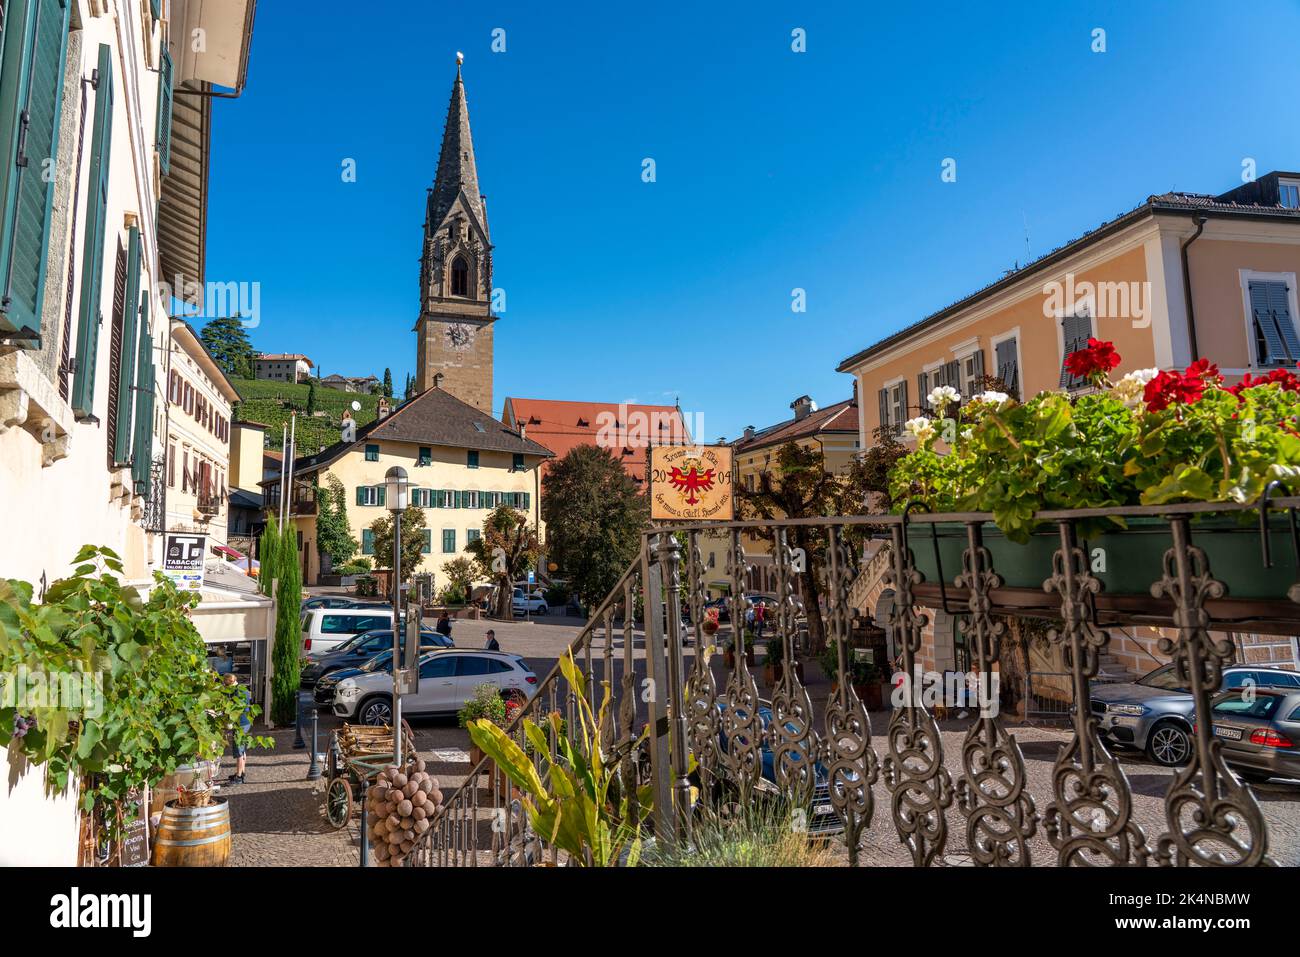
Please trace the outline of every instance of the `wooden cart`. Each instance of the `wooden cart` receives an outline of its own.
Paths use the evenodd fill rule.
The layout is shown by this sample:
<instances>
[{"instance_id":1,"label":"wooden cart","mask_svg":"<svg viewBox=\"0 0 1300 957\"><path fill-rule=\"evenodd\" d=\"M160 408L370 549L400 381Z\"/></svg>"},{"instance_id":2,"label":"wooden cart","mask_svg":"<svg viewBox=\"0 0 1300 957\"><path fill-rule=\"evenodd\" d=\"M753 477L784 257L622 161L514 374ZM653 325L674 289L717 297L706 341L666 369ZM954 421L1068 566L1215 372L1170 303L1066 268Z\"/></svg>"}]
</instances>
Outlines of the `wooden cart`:
<instances>
[{"instance_id":1,"label":"wooden cart","mask_svg":"<svg viewBox=\"0 0 1300 957\"><path fill-rule=\"evenodd\" d=\"M336 831L345 827L357 812L361 788L371 783L380 772L393 764L394 741L392 727L388 725L375 726L345 724L333 733L327 759L325 798L326 820ZM403 720L403 755L406 760L414 759L417 755L412 731L408 723Z\"/></svg>"}]
</instances>

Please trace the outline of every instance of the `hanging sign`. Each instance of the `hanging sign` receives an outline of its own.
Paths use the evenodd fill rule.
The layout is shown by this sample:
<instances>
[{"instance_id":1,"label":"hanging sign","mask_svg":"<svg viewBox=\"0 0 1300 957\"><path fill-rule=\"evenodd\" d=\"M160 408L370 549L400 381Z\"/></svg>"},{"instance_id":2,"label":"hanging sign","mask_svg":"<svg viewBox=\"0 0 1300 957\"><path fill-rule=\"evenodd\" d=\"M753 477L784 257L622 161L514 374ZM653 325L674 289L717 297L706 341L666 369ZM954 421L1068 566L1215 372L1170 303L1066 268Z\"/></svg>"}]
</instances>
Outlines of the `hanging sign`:
<instances>
[{"instance_id":1,"label":"hanging sign","mask_svg":"<svg viewBox=\"0 0 1300 957\"><path fill-rule=\"evenodd\" d=\"M731 446L659 446L650 449L650 491L652 520L711 520L728 521L734 519Z\"/></svg>"},{"instance_id":2,"label":"hanging sign","mask_svg":"<svg viewBox=\"0 0 1300 957\"><path fill-rule=\"evenodd\" d=\"M207 536L201 534L179 533L167 532L164 537L163 571L165 576L173 581L180 591L199 591L203 586Z\"/></svg>"}]
</instances>

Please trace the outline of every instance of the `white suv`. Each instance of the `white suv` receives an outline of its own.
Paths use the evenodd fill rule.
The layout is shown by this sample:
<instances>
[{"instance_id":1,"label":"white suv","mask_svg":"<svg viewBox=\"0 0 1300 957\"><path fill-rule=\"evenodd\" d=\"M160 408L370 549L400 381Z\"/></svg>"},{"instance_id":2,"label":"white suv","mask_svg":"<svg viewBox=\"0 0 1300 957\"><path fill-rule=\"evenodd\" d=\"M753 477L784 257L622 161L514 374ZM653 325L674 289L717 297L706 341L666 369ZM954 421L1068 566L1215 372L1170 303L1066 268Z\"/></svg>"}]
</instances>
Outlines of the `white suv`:
<instances>
[{"instance_id":1,"label":"white suv","mask_svg":"<svg viewBox=\"0 0 1300 957\"><path fill-rule=\"evenodd\" d=\"M418 694L402 696L403 716L455 714L466 702L474 697L475 689L482 684L495 684L505 697L530 698L536 691L538 679L520 656L503 652L448 648L428 653L420 659L420 680ZM336 716L368 725L390 724L392 719L392 674L378 671L342 679L335 687L333 709Z\"/></svg>"},{"instance_id":2,"label":"white suv","mask_svg":"<svg viewBox=\"0 0 1300 957\"><path fill-rule=\"evenodd\" d=\"M512 603L512 610L514 615L537 614L545 616L548 612L548 607L545 600L540 593L535 592L526 594L523 588L516 587L513 592Z\"/></svg>"},{"instance_id":3,"label":"white suv","mask_svg":"<svg viewBox=\"0 0 1300 957\"><path fill-rule=\"evenodd\" d=\"M392 630L392 609L373 606L368 608L317 608L304 611L301 622L303 655L310 653L315 655L333 650L356 635L366 631L379 630Z\"/></svg>"}]
</instances>

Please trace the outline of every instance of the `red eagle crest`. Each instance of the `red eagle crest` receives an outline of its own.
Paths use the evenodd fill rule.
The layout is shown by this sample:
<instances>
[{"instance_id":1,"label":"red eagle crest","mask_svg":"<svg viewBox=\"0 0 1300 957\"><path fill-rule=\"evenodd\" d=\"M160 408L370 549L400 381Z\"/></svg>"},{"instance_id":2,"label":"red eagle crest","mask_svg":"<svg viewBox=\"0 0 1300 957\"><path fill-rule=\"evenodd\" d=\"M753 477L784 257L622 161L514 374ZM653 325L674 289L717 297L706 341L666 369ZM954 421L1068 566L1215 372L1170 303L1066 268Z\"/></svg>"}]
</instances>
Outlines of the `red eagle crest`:
<instances>
[{"instance_id":1,"label":"red eagle crest","mask_svg":"<svg viewBox=\"0 0 1300 957\"><path fill-rule=\"evenodd\" d=\"M669 483L680 492L685 492L687 505L696 505L699 501L696 493L702 491L710 491L715 483L715 470L710 468L701 472L699 462L689 462L687 471L683 472L681 468L676 466L671 469L668 478Z\"/></svg>"}]
</instances>

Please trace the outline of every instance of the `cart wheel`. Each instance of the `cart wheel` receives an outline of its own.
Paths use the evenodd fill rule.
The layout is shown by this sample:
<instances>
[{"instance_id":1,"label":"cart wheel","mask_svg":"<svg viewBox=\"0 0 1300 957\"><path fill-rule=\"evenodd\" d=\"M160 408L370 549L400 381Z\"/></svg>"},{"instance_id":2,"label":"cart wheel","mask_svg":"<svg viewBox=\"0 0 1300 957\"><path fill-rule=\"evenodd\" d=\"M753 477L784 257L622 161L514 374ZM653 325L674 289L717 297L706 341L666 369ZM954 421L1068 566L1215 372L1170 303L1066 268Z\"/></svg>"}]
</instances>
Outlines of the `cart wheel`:
<instances>
[{"instance_id":1,"label":"cart wheel","mask_svg":"<svg viewBox=\"0 0 1300 957\"><path fill-rule=\"evenodd\" d=\"M326 816L329 823L335 830L343 829L349 822L352 816L353 808L353 802L352 789L347 779L342 777L337 777L331 780L327 788L325 802Z\"/></svg>"}]
</instances>

